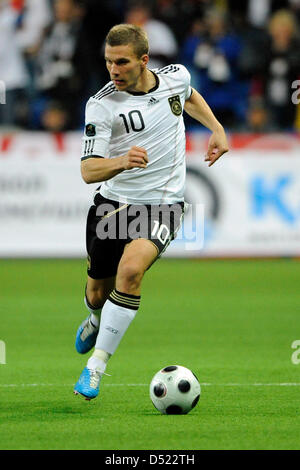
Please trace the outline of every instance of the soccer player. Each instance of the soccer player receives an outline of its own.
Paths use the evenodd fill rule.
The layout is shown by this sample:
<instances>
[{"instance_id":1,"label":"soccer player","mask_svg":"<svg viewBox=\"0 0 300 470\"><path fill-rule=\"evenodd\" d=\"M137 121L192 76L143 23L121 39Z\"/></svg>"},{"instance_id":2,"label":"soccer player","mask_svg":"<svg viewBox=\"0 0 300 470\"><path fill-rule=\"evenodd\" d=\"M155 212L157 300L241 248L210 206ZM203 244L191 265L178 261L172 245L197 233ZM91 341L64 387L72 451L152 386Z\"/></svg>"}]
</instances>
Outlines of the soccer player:
<instances>
[{"instance_id":1,"label":"soccer player","mask_svg":"<svg viewBox=\"0 0 300 470\"><path fill-rule=\"evenodd\" d=\"M184 209L185 161L185 134L183 116L183 109L212 132L205 161L211 166L228 150L226 135L223 128L199 93L190 86L190 75L186 68L179 64L173 64L154 71L147 68L149 48L146 32L135 25L121 24L113 27L106 36L105 59L111 81L87 101L86 122L81 163L81 174L86 183L102 182L97 190L87 218L87 230L88 274L84 301L89 314L78 329L76 337L76 350L83 354L95 348L74 389L74 394L80 394L89 400L98 396L100 380L105 372L108 360L114 353L137 312L140 304L141 286L144 273L157 259L175 236L180 225Z\"/></svg>"}]
</instances>

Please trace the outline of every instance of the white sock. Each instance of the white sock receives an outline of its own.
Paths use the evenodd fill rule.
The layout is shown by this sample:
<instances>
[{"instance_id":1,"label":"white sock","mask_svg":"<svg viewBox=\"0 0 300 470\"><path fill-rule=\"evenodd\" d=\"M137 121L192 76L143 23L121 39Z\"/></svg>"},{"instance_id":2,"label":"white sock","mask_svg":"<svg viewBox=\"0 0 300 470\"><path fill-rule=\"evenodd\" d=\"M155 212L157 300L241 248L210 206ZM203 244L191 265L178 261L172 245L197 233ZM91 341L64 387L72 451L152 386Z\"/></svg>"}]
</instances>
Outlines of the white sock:
<instances>
[{"instance_id":1,"label":"white sock","mask_svg":"<svg viewBox=\"0 0 300 470\"><path fill-rule=\"evenodd\" d=\"M105 351L104 351L100 349L95 349L92 356L88 359L87 367L91 369L97 369L101 371L101 372L105 372L106 366L109 359L111 355Z\"/></svg>"},{"instance_id":2,"label":"white sock","mask_svg":"<svg viewBox=\"0 0 300 470\"><path fill-rule=\"evenodd\" d=\"M105 303L102 310L99 332L96 341L95 348L105 351L111 355L115 352L121 340L135 316L139 306L140 300L140 296L136 296L122 293L114 289Z\"/></svg>"},{"instance_id":3,"label":"white sock","mask_svg":"<svg viewBox=\"0 0 300 470\"><path fill-rule=\"evenodd\" d=\"M85 295L84 300L84 302L87 308L91 315L91 317L90 319L93 325L97 328L99 327L100 321L100 317L102 309L103 308L95 308L90 304Z\"/></svg>"}]
</instances>

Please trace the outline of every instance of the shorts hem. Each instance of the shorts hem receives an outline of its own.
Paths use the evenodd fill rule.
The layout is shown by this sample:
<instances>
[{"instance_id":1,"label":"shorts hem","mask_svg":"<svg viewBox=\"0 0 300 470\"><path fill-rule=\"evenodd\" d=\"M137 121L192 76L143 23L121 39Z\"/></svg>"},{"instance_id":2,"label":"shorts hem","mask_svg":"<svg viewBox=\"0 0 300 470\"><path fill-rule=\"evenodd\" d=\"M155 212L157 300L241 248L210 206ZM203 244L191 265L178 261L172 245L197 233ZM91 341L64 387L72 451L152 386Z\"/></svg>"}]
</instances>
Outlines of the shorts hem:
<instances>
[{"instance_id":1,"label":"shorts hem","mask_svg":"<svg viewBox=\"0 0 300 470\"><path fill-rule=\"evenodd\" d=\"M87 275L94 280L100 280L109 278L114 277L115 277L117 273L105 275L100 276L95 274L89 273L87 270Z\"/></svg>"}]
</instances>

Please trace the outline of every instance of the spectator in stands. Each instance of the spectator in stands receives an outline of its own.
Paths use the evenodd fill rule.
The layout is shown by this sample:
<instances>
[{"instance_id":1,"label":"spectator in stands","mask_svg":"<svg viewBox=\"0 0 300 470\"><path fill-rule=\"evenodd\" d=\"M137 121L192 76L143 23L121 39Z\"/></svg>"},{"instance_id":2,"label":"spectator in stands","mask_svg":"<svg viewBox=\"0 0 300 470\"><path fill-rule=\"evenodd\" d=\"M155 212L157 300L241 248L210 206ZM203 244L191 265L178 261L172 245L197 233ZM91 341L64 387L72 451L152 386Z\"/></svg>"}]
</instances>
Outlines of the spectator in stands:
<instances>
[{"instance_id":1,"label":"spectator in stands","mask_svg":"<svg viewBox=\"0 0 300 470\"><path fill-rule=\"evenodd\" d=\"M238 63L241 50L241 38L236 34L230 30L228 21L224 14L217 10L213 10L206 16L204 24L197 19L195 20L192 33L186 40L182 49L183 62L187 58L187 66L189 67L192 60L196 76L199 83L195 84L197 88L211 107L219 120L223 122L225 126L233 127L239 122L246 119L248 84L240 78Z\"/></svg>"},{"instance_id":2,"label":"spectator in stands","mask_svg":"<svg viewBox=\"0 0 300 470\"><path fill-rule=\"evenodd\" d=\"M16 34L19 11L11 6L9 0L0 0L0 80L5 84L6 92L6 104L0 104L0 125L5 126L18 126L23 120L27 110L27 97L26 92L29 81L29 77L26 69L25 62L17 42Z\"/></svg>"},{"instance_id":3,"label":"spectator in stands","mask_svg":"<svg viewBox=\"0 0 300 470\"><path fill-rule=\"evenodd\" d=\"M239 131L243 131L257 133L265 133L271 131L269 116L268 111L265 106L264 101L259 97L254 96L249 99L249 105L247 111L246 118L246 122L240 125L237 130Z\"/></svg>"},{"instance_id":4,"label":"spectator in stands","mask_svg":"<svg viewBox=\"0 0 300 470\"><path fill-rule=\"evenodd\" d=\"M22 51L26 54L34 53L39 45L44 33L45 28L49 25L52 20L52 14L49 2L49 0L19 0L19 15L16 32L15 34L17 43Z\"/></svg>"},{"instance_id":5,"label":"spectator in stands","mask_svg":"<svg viewBox=\"0 0 300 470\"><path fill-rule=\"evenodd\" d=\"M212 6L212 4L216 3L215 0L156 0L154 3L154 7L155 17L169 26L175 35L179 48L182 45L189 32L191 25L196 18L202 20L205 14Z\"/></svg>"},{"instance_id":6,"label":"spectator in stands","mask_svg":"<svg viewBox=\"0 0 300 470\"><path fill-rule=\"evenodd\" d=\"M125 22L142 27L147 33L149 42L150 52L149 68L159 68L177 60L178 46L175 37L171 29L164 23L153 18L151 9L146 2L138 2L129 8L125 16Z\"/></svg>"},{"instance_id":7,"label":"spectator in stands","mask_svg":"<svg viewBox=\"0 0 300 470\"><path fill-rule=\"evenodd\" d=\"M85 84L88 77L89 65L87 61L88 54L87 53L88 45L84 37L81 33L82 20L84 13L84 9L81 4L76 0L54 0L54 20L49 27L43 39L39 50L36 56L36 86L39 92L39 99L35 104L35 108L38 124L38 128L41 124L40 118L52 101L58 102L63 107L70 118L69 124L71 128L77 128L79 124L80 98L83 99Z\"/></svg>"},{"instance_id":8,"label":"spectator in stands","mask_svg":"<svg viewBox=\"0 0 300 470\"><path fill-rule=\"evenodd\" d=\"M265 28L269 19L270 15L276 10L281 8L285 8L288 4L290 0L246 0L242 1L238 0L227 0L227 8L233 20L235 27L239 27L243 28L246 26L253 28Z\"/></svg>"},{"instance_id":9,"label":"spectator in stands","mask_svg":"<svg viewBox=\"0 0 300 470\"><path fill-rule=\"evenodd\" d=\"M300 12L300 0L246 0L242 1L238 0L226 0L227 10L230 14L235 26L243 28L250 27L253 29L265 29L272 14L281 9L288 9L294 11L296 14Z\"/></svg>"},{"instance_id":10,"label":"spectator in stands","mask_svg":"<svg viewBox=\"0 0 300 470\"><path fill-rule=\"evenodd\" d=\"M19 48L22 52L29 78L29 83L27 89L27 93L29 104L26 117L26 122L24 122L24 127L30 127L30 103L33 102L36 97L35 81L34 77L35 67L35 55L38 50L46 28L52 22L52 11L50 7L49 0L14 0L19 13L15 35L15 38Z\"/></svg>"},{"instance_id":11,"label":"spectator in stands","mask_svg":"<svg viewBox=\"0 0 300 470\"><path fill-rule=\"evenodd\" d=\"M256 40L249 40L244 49L240 66L252 79L251 93L251 97L261 97L264 101L264 106L269 110L270 125L273 130L291 130L294 126L296 115L296 107L293 103L291 98L293 92L292 85L294 81L300 78L300 57L299 26L294 15L288 10L278 10L271 16L266 33L265 38L261 40L259 45Z\"/></svg>"},{"instance_id":12,"label":"spectator in stands","mask_svg":"<svg viewBox=\"0 0 300 470\"><path fill-rule=\"evenodd\" d=\"M49 132L58 133L63 132L68 130L69 128L70 117L66 109L59 103L53 102L49 102L46 108L43 112L41 118L41 125L42 129Z\"/></svg>"},{"instance_id":13,"label":"spectator in stands","mask_svg":"<svg viewBox=\"0 0 300 470\"><path fill-rule=\"evenodd\" d=\"M263 50L264 61L264 66L262 72L264 91L267 103L270 110L272 121L275 128L282 130L287 130L293 128L296 115L296 107L293 103L291 98L292 92L292 83L296 80L300 78L300 44L298 27L295 18L292 13L286 10L280 10L271 17L269 25L269 41L268 48Z\"/></svg>"}]
</instances>

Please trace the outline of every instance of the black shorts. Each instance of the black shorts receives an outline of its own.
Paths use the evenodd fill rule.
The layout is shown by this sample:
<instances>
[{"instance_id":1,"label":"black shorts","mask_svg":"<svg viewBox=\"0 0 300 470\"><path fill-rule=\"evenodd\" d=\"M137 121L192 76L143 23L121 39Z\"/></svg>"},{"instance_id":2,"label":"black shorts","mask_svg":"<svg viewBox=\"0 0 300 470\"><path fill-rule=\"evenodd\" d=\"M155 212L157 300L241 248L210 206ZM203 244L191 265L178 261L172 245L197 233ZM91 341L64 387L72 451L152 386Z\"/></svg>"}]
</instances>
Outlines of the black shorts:
<instances>
[{"instance_id":1,"label":"black shorts","mask_svg":"<svg viewBox=\"0 0 300 470\"><path fill-rule=\"evenodd\" d=\"M123 253L125 245L135 239L142 238L150 240L157 248L157 258L163 253L169 244L175 237L177 232L180 227L184 211L184 203L180 202L172 205L164 204L155 206L149 205L129 205L106 199L97 192L94 203L90 208L88 213L86 231L86 245L88 256L88 267L87 272L90 277L94 279L101 279L111 277L116 275L119 262Z\"/></svg>"}]
</instances>

